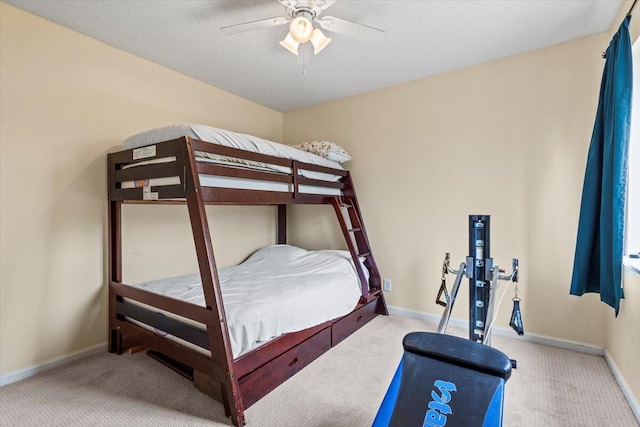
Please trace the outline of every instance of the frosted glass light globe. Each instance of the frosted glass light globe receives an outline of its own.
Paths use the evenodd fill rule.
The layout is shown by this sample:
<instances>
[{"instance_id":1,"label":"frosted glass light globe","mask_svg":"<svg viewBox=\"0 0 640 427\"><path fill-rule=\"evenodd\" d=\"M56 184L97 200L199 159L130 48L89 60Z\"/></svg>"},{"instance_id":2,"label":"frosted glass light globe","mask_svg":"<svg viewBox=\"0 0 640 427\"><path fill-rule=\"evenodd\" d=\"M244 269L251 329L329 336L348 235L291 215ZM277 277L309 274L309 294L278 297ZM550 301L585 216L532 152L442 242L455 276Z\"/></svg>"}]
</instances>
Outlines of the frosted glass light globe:
<instances>
[{"instance_id":1,"label":"frosted glass light globe","mask_svg":"<svg viewBox=\"0 0 640 427\"><path fill-rule=\"evenodd\" d=\"M289 28L292 38L296 41L300 43L305 43L310 40L313 32L314 28L311 21L307 18L303 16L299 16L292 20Z\"/></svg>"}]
</instances>

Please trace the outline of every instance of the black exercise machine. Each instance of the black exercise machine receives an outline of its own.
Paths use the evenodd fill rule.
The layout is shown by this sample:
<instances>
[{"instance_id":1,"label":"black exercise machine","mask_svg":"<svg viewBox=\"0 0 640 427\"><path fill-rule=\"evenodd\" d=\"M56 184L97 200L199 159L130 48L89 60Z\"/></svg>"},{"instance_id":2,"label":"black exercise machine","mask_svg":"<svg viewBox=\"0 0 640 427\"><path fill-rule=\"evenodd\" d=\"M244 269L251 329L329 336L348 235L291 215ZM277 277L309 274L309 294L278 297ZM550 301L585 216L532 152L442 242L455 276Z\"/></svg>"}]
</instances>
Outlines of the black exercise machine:
<instances>
[{"instance_id":1,"label":"black exercise machine","mask_svg":"<svg viewBox=\"0 0 640 427\"><path fill-rule=\"evenodd\" d=\"M490 217L486 215L470 215L469 220L469 255L457 270L451 269L447 252L443 265L441 286L435 301L445 308L436 333L416 332L408 334L403 340L404 354L373 423L373 427L445 427L502 427L504 385L516 364L503 353L490 347L491 333L496 311L496 294L501 280L518 283L518 259L512 259L512 274L505 276L490 256ZM469 340L451 336L444 336L463 276L469 277ZM516 284L513 310L510 325L520 336L524 334ZM450 293L446 286L446 277L449 272L457 275Z\"/></svg>"}]
</instances>

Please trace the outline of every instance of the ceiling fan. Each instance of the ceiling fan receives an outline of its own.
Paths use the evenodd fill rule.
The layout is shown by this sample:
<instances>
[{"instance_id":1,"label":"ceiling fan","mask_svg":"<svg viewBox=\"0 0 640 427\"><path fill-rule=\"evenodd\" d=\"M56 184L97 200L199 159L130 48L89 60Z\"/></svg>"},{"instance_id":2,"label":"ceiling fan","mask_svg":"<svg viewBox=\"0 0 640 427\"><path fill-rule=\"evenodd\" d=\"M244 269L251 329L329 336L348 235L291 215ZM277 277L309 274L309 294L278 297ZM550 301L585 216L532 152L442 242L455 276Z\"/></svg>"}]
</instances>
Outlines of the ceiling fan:
<instances>
[{"instance_id":1,"label":"ceiling fan","mask_svg":"<svg viewBox=\"0 0 640 427\"><path fill-rule=\"evenodd\" d=\"M289 23L289 32L285 38L278 43L297 56L299 44L311 42L314 49L314 54L320 53L333 39L325 36L315 24L325 30L347 36L364 42L375 43L386 33L382 30L331 16L320 17L322 12L336 2L336 0L276 0L286 7L287 17L276 17L228 26L219 28L226 34L233 35L245 32L282 25Z\"/></svg>"}]
</instances>

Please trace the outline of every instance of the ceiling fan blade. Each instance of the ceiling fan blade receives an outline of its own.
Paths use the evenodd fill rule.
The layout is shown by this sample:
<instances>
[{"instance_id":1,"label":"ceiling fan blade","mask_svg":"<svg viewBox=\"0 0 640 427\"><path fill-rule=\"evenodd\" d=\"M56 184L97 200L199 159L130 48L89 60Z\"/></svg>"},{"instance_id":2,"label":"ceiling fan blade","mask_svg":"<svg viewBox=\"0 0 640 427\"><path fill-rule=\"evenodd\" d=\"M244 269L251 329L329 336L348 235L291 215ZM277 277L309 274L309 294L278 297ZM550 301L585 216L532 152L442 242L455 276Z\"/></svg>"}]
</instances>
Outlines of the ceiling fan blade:
<instances>
[{"instance_id":1,"label":"ceiling fan blade","mask_svg":"<svg viewBox=\"0 0 640 427\"><path fill-rule=\"evenodd\" d=\"M291 21L289 19L282 17L277 17L273 18L265 19L245 23L222 27L219 29L224 33L229 35L233 35L245 32L266 28L283 25Z\"/></svg>"},{"instance_id":2,"label":"ceiling fan blade","mask_svg":"<svg viewBox=\"0 0 640 427\"><path fill-rule=\"evenodd\" d=\"M364 42L375 43L381 40L385 33L385 31L372 27L366 25L360 24L343 19L330 16L326 16L321 19L316 20L323 29L344 35Z\"/></svg>"}]
</instances>

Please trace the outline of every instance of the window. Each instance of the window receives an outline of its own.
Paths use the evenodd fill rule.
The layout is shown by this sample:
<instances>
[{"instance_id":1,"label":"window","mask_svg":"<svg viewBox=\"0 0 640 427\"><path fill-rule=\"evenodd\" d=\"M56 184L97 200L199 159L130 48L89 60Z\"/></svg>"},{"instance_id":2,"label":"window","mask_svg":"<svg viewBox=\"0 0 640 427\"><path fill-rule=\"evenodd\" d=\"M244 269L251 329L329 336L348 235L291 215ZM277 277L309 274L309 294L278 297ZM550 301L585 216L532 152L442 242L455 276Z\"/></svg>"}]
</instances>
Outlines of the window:
<instances>
[{"instance_id":1,"label":"window","mask_svg":"<svg viewBox=\"0 0 640 427\"><path fill-rule=\"evenodd\" d=\"M633 81L633 91L631 129L631 134L629 144L628 182L626 222L625 227L626 255L636 254L640 253L640 38L633 44L633 68L634 72ZM625 263L640 274L640 259L634 259L626 258Z\"/></svg>"}]
</instances>

